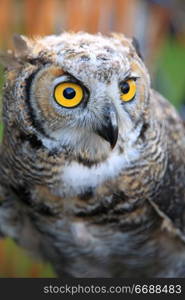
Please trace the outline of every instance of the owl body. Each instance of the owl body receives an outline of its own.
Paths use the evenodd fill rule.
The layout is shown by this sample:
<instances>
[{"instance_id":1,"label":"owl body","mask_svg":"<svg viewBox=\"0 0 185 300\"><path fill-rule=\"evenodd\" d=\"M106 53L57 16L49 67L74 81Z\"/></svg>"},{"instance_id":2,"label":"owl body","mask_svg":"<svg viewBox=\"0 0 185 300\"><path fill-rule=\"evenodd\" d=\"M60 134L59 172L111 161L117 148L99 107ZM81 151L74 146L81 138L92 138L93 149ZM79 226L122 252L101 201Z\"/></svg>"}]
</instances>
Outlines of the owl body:
<instances>
[{"instance_id":1,"label":"owl body","mask_svg":"<svg viewBox=\"0 0 185 300\"><path fill-rule=\"evenodd\" d=\"M151 89L149 75L131 40L116 34L108 37L83 33L64 33L58 36L51 36L34 40L16 36L14 40L15 44L15 52L3 58L7 71L3 103L4 135L1 147L1 163L0 167L1 187L0 226L2 234L12 236L18 243L51 263L59 276L88 277L183 277L185 273L184 217L185 195L185 133L183 123L174 108L160 95Z\"/></svg>"}]
</instances>

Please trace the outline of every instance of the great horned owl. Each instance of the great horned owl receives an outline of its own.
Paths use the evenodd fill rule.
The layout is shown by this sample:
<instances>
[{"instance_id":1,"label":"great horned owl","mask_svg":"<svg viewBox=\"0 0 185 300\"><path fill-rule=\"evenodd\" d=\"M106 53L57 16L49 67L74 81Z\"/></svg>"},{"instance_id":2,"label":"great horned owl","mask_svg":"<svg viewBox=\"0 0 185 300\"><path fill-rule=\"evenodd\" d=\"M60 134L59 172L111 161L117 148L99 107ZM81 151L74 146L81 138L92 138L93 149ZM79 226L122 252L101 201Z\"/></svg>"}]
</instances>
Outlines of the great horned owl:
<instances>
[{"instance_id":1,"label":"great horned owl","mask_svg":"<svg viewBox=\"0 0 185 300\"><path fill-rule=\"evenodd\" d=\"M182 121L173 107L159 94L151 89L149 74L132 41L121 34L114 34L107 36L82 33L64 33L58 36L49 36L32 40L25 37L14 36L15 51L0 57L6 68L6 78L4 90L3 107L4 133L0 157L0 177L1 191L0 226L2 235L11 236L21 245L51 262L59 276L83 277L164 277L185 276L185 132Z\"/></svg>"}]
</instances>

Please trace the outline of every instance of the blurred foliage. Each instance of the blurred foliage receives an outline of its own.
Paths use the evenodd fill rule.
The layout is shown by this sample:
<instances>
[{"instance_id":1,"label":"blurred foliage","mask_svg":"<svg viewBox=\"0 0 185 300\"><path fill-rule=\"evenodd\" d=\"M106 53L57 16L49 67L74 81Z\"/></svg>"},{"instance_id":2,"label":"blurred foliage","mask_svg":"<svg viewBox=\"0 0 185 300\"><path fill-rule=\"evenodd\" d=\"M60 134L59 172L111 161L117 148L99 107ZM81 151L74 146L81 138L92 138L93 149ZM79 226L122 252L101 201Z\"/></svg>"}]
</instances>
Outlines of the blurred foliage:
<instances>
[{"instance_id":1,"label":"blurred foliage","mask_svg":"<svg viewBox=\"0 0 185 300\"><path fill-rule=\"evenodd\" d=\"M42 35L61 32L63 30L85 30L93 33L99 31L103 33L108 33L112 31L124 32L127 35L137 37L141 44L141 49L144 53L148 67L152 70L154 65L153 79L152 81L155 89L159 91L179 109L181 104L185 102L185 44L184 46L185 19L181 5L185 8L184 1L144 0L55 0L0 0L0 45L3 50L11 46L11 37L14 32L29 35ZM30 256L10 239L0 240L0 277L54 277L55 275L49 265L38 262ZM2 90L3 80L3 71L0 67L0 91ZM167 37L170 31L171 25L175 31L175 38ZM0 122L0 139L2 138L3 126Z\"/></svg>"},{"instance_id":2,"label":"blurred foliage","mask_svg":"<svg viewBox=\"0 0 185 300\"><path fill-rule=\"evenodd\" d=\"M48 277L55 277L55 276L49 264L43 264L39 262L39 263L34 259L32 259L26 255L24 250L23 250L14 243L11 239L8 238L4 240L0 240L0 277L31 277L43 277L41 278Z\"/></svg>"},{"instance_id":3,"label":"blurred foliage","mask_svg":"<svg viewBox=\"0 0 185 300\"><path fill-rule=\"evenodd\" d=\"M172 38L168 38L164 44L160 52L158 60L156 62L156 68L157 70L155 78L155 82L154 87L162 94L174 105L179 109L182 104L185 103L185 49L184 45L180 43L176 40Z\"/></svg>"}]
</instances>

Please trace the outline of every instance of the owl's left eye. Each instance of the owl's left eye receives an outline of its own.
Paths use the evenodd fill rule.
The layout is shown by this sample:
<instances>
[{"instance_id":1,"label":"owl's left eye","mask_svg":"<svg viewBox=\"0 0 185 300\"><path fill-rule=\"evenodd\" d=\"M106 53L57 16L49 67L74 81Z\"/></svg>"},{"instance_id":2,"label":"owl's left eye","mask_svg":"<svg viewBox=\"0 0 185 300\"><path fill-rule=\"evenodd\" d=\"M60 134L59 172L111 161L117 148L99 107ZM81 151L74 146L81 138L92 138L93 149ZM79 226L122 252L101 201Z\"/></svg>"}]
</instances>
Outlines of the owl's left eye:
<instances>
[{"instance_id":1,"label":"owl's left eye","mask_svg":"<svg viewBox=\"0 0 185 300\"><path fill-rule=\"evenodd\" d=\"M129 79L129 80L121 82L120 84L121 96L122 101L126 102L131 101L134 97L136 93L136 84L135 79Z\"/></svg>"},{"instance_id":2,"label":"owl's left eye","mask_svg":"<svg viewBox=\"0 0 185 300\"><path fill-rule=\"evenodd\" d=\"M62 82L64 83L60 83L55 87L54 92L54 98L57 103L62 106L67 108L71 108L75 107L79 105L83 99L83 90L81 86L75 83L69 82Z\"/></svg>"}]
</instances>

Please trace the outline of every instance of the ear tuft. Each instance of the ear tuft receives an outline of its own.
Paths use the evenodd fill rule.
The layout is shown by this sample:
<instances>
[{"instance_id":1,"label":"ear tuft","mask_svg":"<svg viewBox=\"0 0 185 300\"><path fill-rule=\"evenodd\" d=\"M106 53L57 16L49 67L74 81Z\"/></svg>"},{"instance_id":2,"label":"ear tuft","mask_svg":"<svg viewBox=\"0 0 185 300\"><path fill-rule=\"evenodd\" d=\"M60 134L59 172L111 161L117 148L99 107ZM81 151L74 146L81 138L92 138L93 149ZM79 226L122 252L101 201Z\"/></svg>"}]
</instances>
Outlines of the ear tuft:
<instances>
[{"instance_id":1,"label":"ear tuft","mask_svg":"<svg viewBox=\"0 0 185 300\"><path fill-rule=\"evenodd\" d=\"M139 42L135 37L133 37L132 42L132 44L134 47L138 56L143 60L143 55L141 53Z\"/></svg>"},{"instance_id":2,"label":"ear tuft","mask_svg":"<svg viewBox=\"0 0 185 300\"><path fill-rule=\"evenodd\" d=\"M29 48L26 40L27 39L22 36L17 34L14 34L13 38L13 42L15 50L16 51L12 51L10 50L6 53L0 53L0 63L9 71L15 69L19 69L22 65L26 58L29 53Z\"/></svg>"},{"instance_id":3,"label":"ear tuft","mask_svg":"<svg viewBox=\"0 0 185 300\"><path fill-rule=\"evenodd\" d=\"M28 52L28 48L29 49L26 41L23 36L16 34L14 34L13 37L13 42L15 49L17 55L20 56L26 56Z\"/></svg>"}]
</instances>

